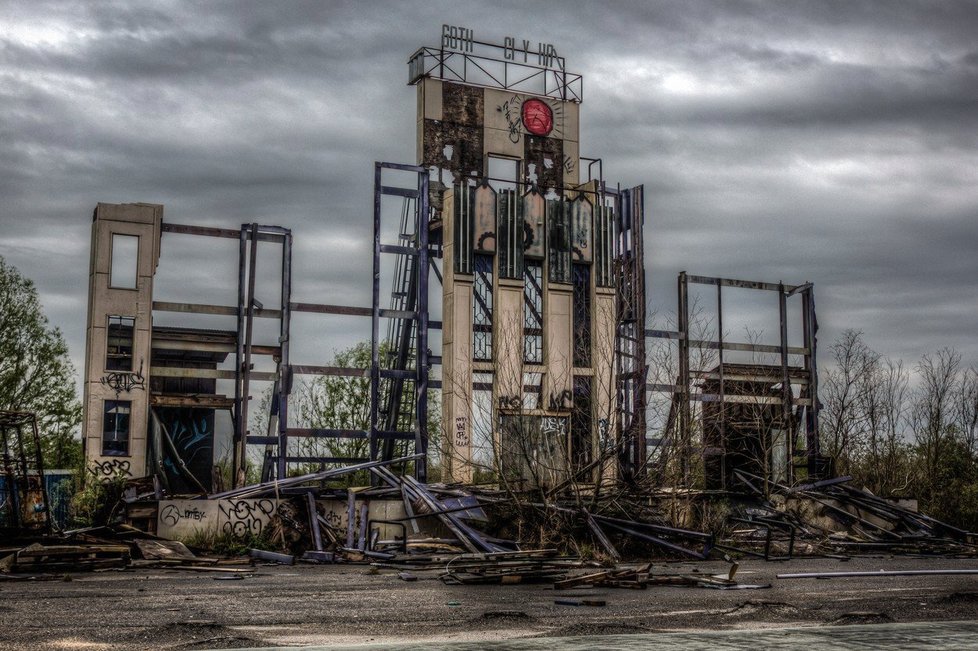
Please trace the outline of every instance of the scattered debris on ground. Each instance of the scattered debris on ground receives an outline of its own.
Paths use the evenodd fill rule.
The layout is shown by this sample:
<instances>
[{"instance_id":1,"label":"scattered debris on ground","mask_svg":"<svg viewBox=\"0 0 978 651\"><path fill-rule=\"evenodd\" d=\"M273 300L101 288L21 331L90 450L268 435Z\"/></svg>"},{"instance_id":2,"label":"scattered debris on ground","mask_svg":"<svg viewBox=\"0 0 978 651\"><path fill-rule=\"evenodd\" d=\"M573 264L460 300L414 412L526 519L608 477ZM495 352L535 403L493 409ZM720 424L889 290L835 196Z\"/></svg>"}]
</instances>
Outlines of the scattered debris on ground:
<instances>
[{"instance_id":1,"label":"scattered debris on ground","mask_svg":"<svg viewBox=\"0 0 978 651\"><path fill-rule=\"evenodd\" d=\"M844 477L788 487L737 470L742 492L657 492L636 486L607 493L514 493L497 487L426 484L391 470L392 462L378 461L272 481L214 495L210 499L275 499L280 504L268 527L280 545L247 548L247 555L231 558L202 555L178 541L167 540L126 525L85 529L26 540L23 545L0 549L0 572L8 578L137 567L149 567L215 573L214 580L239 579L252 573L254 564L335 563L371 563L374 571L393 570L401 581L439 579L446 584L479 585L552 584L556 591L580 588L643 589L670 586L725 590L762 589L771 585L737 582L737 558L791 559L794 555L821 555L845 560L853 555L878 552L974 556L977 549L971 534L849 485L850 478ZM729 563L728 574L711 576L655 571L651 562L631 566L622 560L638 558L658 560L723 560ZM329 489L324 482L357 471L368 471L377 485L358 489ZM371 500L399 503L403 517L368 518ZM321 498L346 504L346 526L322 511ZM779 574L778 579L843 577L845 572L812 575ZM723 515L708 523L689 515L712 510ZM554 601L559 605L595 605L570 597ZM127 499L137 501L146 495L130 494ZM880 571L879 576L908 574Z\"/></svg>"}]
</instances>

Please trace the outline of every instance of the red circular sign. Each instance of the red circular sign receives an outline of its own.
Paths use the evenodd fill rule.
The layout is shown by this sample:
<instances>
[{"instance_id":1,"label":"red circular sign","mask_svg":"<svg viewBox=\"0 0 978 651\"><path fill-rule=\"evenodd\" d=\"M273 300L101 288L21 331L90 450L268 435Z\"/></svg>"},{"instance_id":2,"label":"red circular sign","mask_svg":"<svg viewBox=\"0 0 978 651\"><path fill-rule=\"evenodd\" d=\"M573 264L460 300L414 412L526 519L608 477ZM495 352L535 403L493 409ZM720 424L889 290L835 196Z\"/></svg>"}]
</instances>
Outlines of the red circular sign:
<instances>
[{"instance_id":1,"label":"red circular sign","mask_svg":"<svg viewBox=\"0 0 978 651\"><path fill-rule=\"evenodd\" d=\"M549 135L553 128L553 113L551 107L543 101L534 97L525 101L522 106L522 123L529 133L539 136L545 136Z\"/></svg>"}]
</instances>

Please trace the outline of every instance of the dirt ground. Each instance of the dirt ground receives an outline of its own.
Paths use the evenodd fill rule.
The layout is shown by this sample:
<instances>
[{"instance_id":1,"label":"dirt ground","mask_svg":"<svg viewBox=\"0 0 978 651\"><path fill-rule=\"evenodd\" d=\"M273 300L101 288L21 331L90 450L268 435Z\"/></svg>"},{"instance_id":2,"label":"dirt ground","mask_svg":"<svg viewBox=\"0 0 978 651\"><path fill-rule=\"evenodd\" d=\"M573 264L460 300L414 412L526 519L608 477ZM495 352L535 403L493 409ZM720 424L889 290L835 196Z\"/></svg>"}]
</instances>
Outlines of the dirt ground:
<instances>
[{"instance_id":1,"label":"dirt ground","mask_svg":"<svg viewBox=\"0 0 978 651\"><path fill-rule=\"evenodd\" d=\"M928 558L874 556L842 561L831 559L797 559L787 562L744 561L736 577L743 584L773 584L769 589L724 591L682 587L651 587L646 590L582 588L555 592L550 585L447 586L437 579L438 572L417 572L418 582L402 582L395 571L360 565L320 566L261 566L244 578L226 579L226 575L174 570L123 570L71 575L70 580L26 581L0 580L0 649L186 649L392 642L495 640L522 637L548 637L803 626L973 620L978 614L978 575L777 580L774 574L787 572L919 569L978 569L978 559ZM726 573L727 565L720 562L656 564L654 573ZM603 607L556 605L555 599L593 599L607 602Z\"/></svg>"}]
</instances>

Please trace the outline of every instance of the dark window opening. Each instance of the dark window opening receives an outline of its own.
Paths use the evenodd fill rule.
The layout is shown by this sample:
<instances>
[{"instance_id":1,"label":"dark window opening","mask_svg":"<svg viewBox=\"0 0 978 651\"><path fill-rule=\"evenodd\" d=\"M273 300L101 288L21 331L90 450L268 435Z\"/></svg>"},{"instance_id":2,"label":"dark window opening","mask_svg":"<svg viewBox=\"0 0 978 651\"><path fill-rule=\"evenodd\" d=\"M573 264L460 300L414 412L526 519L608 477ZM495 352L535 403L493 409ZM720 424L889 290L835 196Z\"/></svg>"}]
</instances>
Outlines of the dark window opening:
<instances>
[{"instance_id":1,"label":"dark window opening","mask_svg":"<svg viewBox=\"0 0 978 651\"><path fill-rule=\"evenodd\" d=\"M131 401L104 400L103 422L102 455L124 456L129 454L129 442L131 405Z\"/></svg>"},{"instance_id":2,"label":"dark window opening","mask_svg":"<svg viewBox=\"0 0 978 651\"><path fill-rule=\"evenodd\" d=\"M473 359L479 361L492 361L492 324L493 302L493 257L488 255L474 255L473 313Z\"/></svg>"},{"instance_id":3,"label":"dark window opening","mask_svg":"<svg viewBox=\"0 0 978 651\"><path fill-rule=\"evenodd\" d=\"M523 375L523 395L522 406L524 410L535 410L543 407L543 403L542 395L543 373L531 372L525 372Z\"/></svg>"},{"instance_id":4,"label":"dark window opening","mask_svg":"<svg viewBox=\"0 0 978 651\"><path fill-rule=\"evenodd\" d=\"M107 347L105 369L109 371L132 371L133 347L135 318L122 316L108 316Z\"/></svg>"},{"instance_id":5,"label":"dark window opening","mask_svg":"<svg viewBox=\"0 0 978 651\"><path fill-rule=\"evenodd\" d=\"M569 216L567 212L567 203L559 200L549 200L547 204L547 213L549 252L549 282L566 284L571 282L571 254Z\"/></svg>"},{"instance_id":6,"label":"dark window opening","mask_svg":"<svg viewBox=\"0 0 978 651\"><path fill-rule=\"evenodd\" d=\"M523 271L524 227L522 215L522 200L514 190L501 190L498 195L497 205L498 209L497 221L499 234L499 274L501 278L519 279Z\"/></svg>"},{"instance_id":7,"label":"dark window opening","mask_svg":"<svg viewBox=\"0 0 978 651\"><path fill-rule=\"evenodd\" d=\"M573 386L574 399L571 417L571 456L573 467L575 471L582 469L591 463L593 456L592 415L592 378L588 376L575 376Z\"/></svg>"},{"instance_id":8,"label":"dark window opening","mask_svg":"<svg viewBox=\"0 0 978 651\"><path fill-rule=\"evenodd\" d=\"M573 264L573 365L579 367L589 367L591 363L591 349L592 345L591 328L591 305L590 266L583 264Z\"/></svg>"},{"instance_id":9,"label":"dark window opening","mask_svg":"<svg viewBox=\"0 0 978 651\"><path fill-rule=\"evenodd\" d=\"M544 324L543 315L542 264L528 262L525 267L524 286L524 362L538 364L543 364L543 334Z\"/></svg>"},{"instance_id":10,"label":"dark window opening","mask_svg":"<svg viewBox=\"0 0 978 651\"><path fill-rule=\"evenodd\" d=\"M612 207L598 205L595 211L595 255L596 285L600 287L614 287L614 211Z\"/></svg>"},{"instance_id":11,"label":"dark window opening","mask_svg":"<svg viewBox=\"0 0 978 651\"><path fill-rule=\"evenodd\" d=\"M461 274L472 274L472 258L474 246L474 221L473 217L475 193L473 188L466 183L455 185L453 238L454 252L454 272Z\"/></svg>"}]
</instances>

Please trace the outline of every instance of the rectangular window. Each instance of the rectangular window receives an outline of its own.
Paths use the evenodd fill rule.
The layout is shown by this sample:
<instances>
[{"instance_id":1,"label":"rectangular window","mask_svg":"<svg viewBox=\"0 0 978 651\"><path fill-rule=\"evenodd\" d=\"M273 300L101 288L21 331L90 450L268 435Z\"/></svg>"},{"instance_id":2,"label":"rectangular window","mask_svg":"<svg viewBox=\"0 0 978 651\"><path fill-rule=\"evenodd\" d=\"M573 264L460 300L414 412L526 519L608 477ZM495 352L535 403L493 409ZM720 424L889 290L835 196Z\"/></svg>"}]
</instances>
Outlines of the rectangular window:
<instances>
[{"instance_id":1,"label":"rectangular window","mask_svg":"<svg viewBox=\"0 0 978 651\"><path fill-rule=\"evenodd\" d=\"M455 186L454 191L454 222L453 226L454 234L453 238L454 252L454 272L460 274L472 274L472 257L474 246L474 222L473 218L475 194L472 187L467 183L462 183Z\"/></svg>"},{"instance_id":2,"label":"rectangular window","mask_svg":"<svg viewBox=\"0 0 978 651\"><path fill-rule=\"evenodd\" d=\"M573 264L573 365L577 367L589 367L591 363L591 305L590 266L585 264Z\"/></svg>"},{"instance_id":3,"label":"rectangular window","mask_svg":"<svg viewBox=\"0 0 978 651\"><path fill-rule=\"evenodd\" d=\"M542 408L542 387L543 373L529 372L523 372L523 393L522 406L524 410L534 410Z\"/></svg>"},{"instance_id":4,"label":"rectangular window","mask_svg":"<svg viewBox=\"0 0 978 651\"><path fill-rule=\"evenodd\" d=\"M493 256L479 254L474 256L473 311L473 359L477 361L492 361L493 281Z\"/></svg>"},{"instance_id":5,"label":"rectangular window","mask_svg":"<svg viewBox=\"0 0 978 651\"><path fill-rule=\"evenodd\" d=\"M137 263L138 259L139 237L130 235L112 234L112 246L110 268L110 287L114 288L131 289L137 289Z\"/></svg>"},{"instance_id":6,"label":"rectangular window","mask_svg":"<svg viewBox=\"0 0 978 651\"><path fill-rule=\"evenodd\" d=\"M573 383L573 408L571 416L571 458L574 470L580 470L590 464L593 456L592 417L592 378L588 376L575 376Z\"/></svg>"},{"instance_id":7,"label":"rectangular window","mask_svg":"<svg viewBox=\"0 0 978 651\"><path fill-rule=\"evenodd\" d=\"M527 261L525 266L524 283L524 325L523 329L524 341L524 363L543 364L543 333L544 329L543 316L542 267L540 263Z\"/></svg>"},{"instance_id":8,"label":"rectangular window","mask_svg":"<svg viewBox=\"0 0 978 651\"><path fill-rule=\"evenodd\" d=\"M597 205L595 212L595 259L596 285L600 287L614 287L614 281L614 209L609 206Z\"/></svg>"},{"instance_id":9,"label":"rectangular window","mask_svg":"<svg viewBox=\"0 0 978 651\"><path fill-rule=\"evenodd\" d=\"M472 459L478 470L491 471L496 465L494 434L493 383L494 377L491 372L473 372L472 377L471 433Z\"/></svg>"},{"instance_id":10,"label":"rectangular window","mask_svg":"<svg viewBox=\"0 0 978 651\"><path fill-rule=\"evenodd\" d=\"M129 442L131 401L104 400L103 424L102 455L124 456L129 454Z\"/></svg>"},{"instance_id":11,"label":"rectangular window","mask_svg":"<svg viewBox=\"0 0 978 651\"><path fill-rule=\"evenodd\" d=\"M567 461L567 419L563 417L544 417L522 414L501 414L499 418L500 452L499 456L502 474L512 481L529 486L551 487L566 479Z\"/></svg>"},{"instance_id":12,"label":"rectangular window","mask_svg":"<svg viewBox=\"0 0 978 651\"><path fill-rule=\"evenodd\" d=\"M498 194L498 214L497 221L499 236L499 273L501 278L519 279L523 272L524 227L522 216L522 200L514 190L501 190Z\"/></svg>"},{"instance_id":13,"label":"rectangular window","mask_svg":"<svg viewBox=\"0 0 978 651\"><path fill-rule=\"evenodd\" d=\"M132 371L133 345L135 318L122 316L109 316L107 331L107 348L105 368L108 371Z\"/></svg>"},{"instance_id":14,"label":"rectangular window","mask_svg":"<svg viewBox=\"0 0 978 651\"><path fill-rule=\"evenodd\" d=\"M549 248L549 281L553 283L560 283L567 284L571 282L571 254L568 203L560 200L547 200L547 209L548 238Z\"/></svg>"},{"instance_id":15,"label":"rectangular window","mask_svg":"<svg viewBox=\"0 0 978 651\"><path fill-rule=\"evenodd\" d=\"M515 190L519 176L520 160L509 158L504 158L488 155L488 182L497 192L501 190Z\"/></svg>"}]
</instances>

